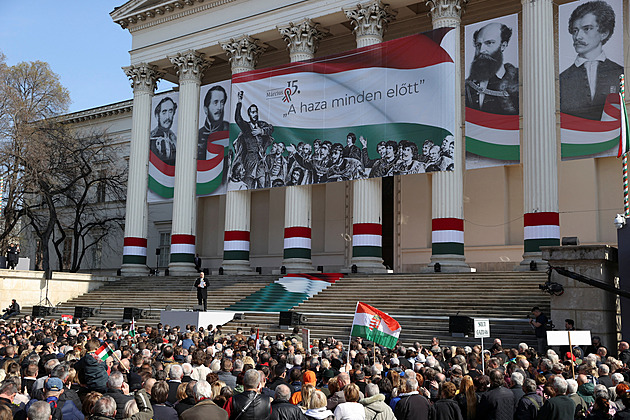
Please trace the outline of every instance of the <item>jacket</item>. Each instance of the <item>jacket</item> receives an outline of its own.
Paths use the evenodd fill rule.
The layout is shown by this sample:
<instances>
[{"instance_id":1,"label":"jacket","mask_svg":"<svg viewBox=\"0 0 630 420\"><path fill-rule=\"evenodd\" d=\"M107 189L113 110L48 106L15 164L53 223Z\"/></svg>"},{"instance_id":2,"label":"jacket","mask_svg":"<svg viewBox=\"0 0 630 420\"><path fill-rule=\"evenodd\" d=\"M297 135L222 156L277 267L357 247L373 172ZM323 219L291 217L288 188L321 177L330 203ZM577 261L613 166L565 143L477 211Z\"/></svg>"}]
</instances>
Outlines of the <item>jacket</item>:
<instances>
[{"instance_id":1,"label":"jacket","mask_svg":"<svg viewBox=\"0 0 630 420\"><path fill-rule=\"evenodd\" d=\"M227 412L210 400L206 399L198 402L196 405L186 410L180 416L180 420L206 420L210 419L215 420L227 420L228 416Z\"/></svg>"},{"instance_id":2,"label":"jacket","mask_svg":"<svg viewBox=\"0 0 630 420\"><path fill-rule=\"evenodd\" d=\"M512 391L502 386L498 386L482 394L477 410L477 414L478 418L488 420L513 420L515 408L514 399L514 395Z\"/></svg>"},{"instance_id":3,"label":"jacket","mask_svg":"<svg viewBox=\"0 0 630 420\"><path fill-rule=\"evenodd\" d=\"M253 389L239 394L235 394L231 399L230 420L236 419L237 417L241 420L263 420L270 419L271 413L271 404L269 398L258 394Z\"/></svg>"},{"instance_id":4,"label":"jacket","mask_svg":"<svg viewBox=\"0 0 630 420\"><path fill-rule=\"evenodd\" d=\"M303 413L301 409L297 406L292 404L287 400L274 400L271 404L271 420L304 420L305 418Z\"/></svg>"},{"instance_id":5,"label":"jacket","mask_svg":"<svg viewBox=\"0 0 630 420\"><path fill-rule=\"evenodd\" d=\"M452 399L440 399L435 402L431 408L430 418L433 420L463 420L462 414L460 409L457 403Z\"/></svg>"},{"instance_id":6,"label":"jacket","mask_svg":"<svg viewBox=\"0 0 630 420\"><path fill-rule=\"evenodd\" d=\"M105 395L112 397L116 402L116 410L117 410L115 418L118 420L122 420L124 417L124 413L125 407L128 401L134 398L129 395L125 395L121 390L115 389L108 389Z\"/></svg>"},{"instance_id":7,"label":"jacket","mask_svg":"<svg viewBox=\"0 0 630 420\"><path fill-rule=\"evenodd\" d=\"M80 376L83 375L84 381L81 383L85 383L90 391L97 391L103 393L107 391L106 385L108 378L106 363L98 359L97 359L94 352L89 352L74 366Z\"/></svg>"},{"instance_id":8,"label":"jacket","mask_svg":"<svg viewBox=\"0 0 630 420\"><path fill-rule=\"evenodd\" d=\"M568 396L562 395L563 396L558 396L548 399L538 413L537 420L573 420L575 413L575 404Z\"/></svg>"},{"instance_id":9,"label":"jacket","mask_svg":"<svg viewBox=\"0 0 630 420\"><path fill-rule=\"evenodd\" d=\"M236 385L236 378L231 372L219 371L218 373L218 377L220 381L222 381L233 390L235 389Z\"/></svg>"},{"instance_id":10,"label":"jacket","mask_svg":"<svg viewBox=\"0 0 630 420\"><path fill-rule=\"evenodd\" d=\"M514 418L514 420L532 420L536 419L538 412L543 405L542 397L537 394L536 392L532 392L524 395L518 402Z\"/></svg>"},{"instance_id":11,"label":"jacket","mask_svg":"<svg viewBox=\"0 0 630 420\"><path fill-rule=\"evenodd\" d=\"M419 395L417 391L407 394L402 394L400 399L395 407L394 413L397 420L428 420L430 411L429 402L424 396L420 395Z\"/></svg>"},{"instance_id":12,"label":"jacket","mask_svg":"<svg viewBox=\"0 0 630 420\"><path fill-rule=\"evenodd\" d=\"M392 409L384 402L386 397L382 394L378 394L371 397L361 399L359 402L365 407L365 416L366 420L396 420Z\"/></svg>"},{"instance_id":13,"label":"jacket","mask_svg":"<svg viewBox=\"0 0 630 420\"><path fill-rule=\"evenodd\" d=\"M595 400L593 396L594 394L594 384L590 383L585 383L579 386L577 394L584 399L584 400L588 405L592 405L593 404Z\"/></svg>"},{"instance_id":14,"label":"jacket","mask_svg":"<svg viewBox=\"0 0 630 420\"><path fill-rule=\"evenodd\" d=\"M178 420L178 414L176 410L172 407L168 405L164 404L155 404L152 405L154 413L153 420Z\"/></svg>"}]
</instances>

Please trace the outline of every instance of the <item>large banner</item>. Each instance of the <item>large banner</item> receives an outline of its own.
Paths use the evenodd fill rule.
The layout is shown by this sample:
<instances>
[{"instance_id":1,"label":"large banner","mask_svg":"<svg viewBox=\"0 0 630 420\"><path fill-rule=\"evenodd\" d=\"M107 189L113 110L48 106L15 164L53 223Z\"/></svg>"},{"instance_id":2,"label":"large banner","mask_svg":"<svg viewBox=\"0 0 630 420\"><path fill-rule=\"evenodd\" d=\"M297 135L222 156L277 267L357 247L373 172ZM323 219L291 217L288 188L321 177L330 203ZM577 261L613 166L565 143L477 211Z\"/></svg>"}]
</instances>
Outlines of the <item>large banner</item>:
<instances>
[{"instance_id":1,"label":"large banner","mask_svg":"<svg viewBox=\"0 0 630 420\"><path fill-rule=\"evenodd\" d=\"M470 169L519 163L520 157L519 102L519 82L518 15L514 14L465 26L465 69L466 79L464 88L466 109L465 125L466 133L466 168Z\"/></svg>"},{"instance_id":2,"label":"large banner","mask_svg":"<svg viewBox=\"0 0 630 420\"><path fill-rule=\"evenodd\" d=\"M234 75L232 79L232 109L233 123L230 130L231 158L228 189L233 190L319 183L454 169L454 120L452 112L459 95L454 90L455 69L452 57L455 52L455 32L450 27L422 34L414 35L327 57Z\"/></svg>"},{"instance_id":3,"label":"large banner","mask_svg":"<svg viewBox=\"0 0 630 420\"><path fill-rule=\"evenodd\" d=\"M197 196L217 195L226 193L227 177L227 154L229 139L229 116L227 112L230 108L230 79L218 83L202 86L200 92L198 145L197 150ZM173 199L175 166L175 160L177 148L178 92L168 92L154 96L152 103L152 111L150 146L149 186L148 201L153 203Z\"/></svg>"},{"instance_id":4,"label":"large banner","mask_svg":"<svg viewBox=\"0 0 630 420\"><path fill-rule=\"evenodd\" d=\"M623 72L623 29L622 0L597 0L595 1L579 1L559 6L559 47L561 130L561 147L563 159L614 156L617 149L620 123L619 77Z\"/></svg>"}]
</instances>

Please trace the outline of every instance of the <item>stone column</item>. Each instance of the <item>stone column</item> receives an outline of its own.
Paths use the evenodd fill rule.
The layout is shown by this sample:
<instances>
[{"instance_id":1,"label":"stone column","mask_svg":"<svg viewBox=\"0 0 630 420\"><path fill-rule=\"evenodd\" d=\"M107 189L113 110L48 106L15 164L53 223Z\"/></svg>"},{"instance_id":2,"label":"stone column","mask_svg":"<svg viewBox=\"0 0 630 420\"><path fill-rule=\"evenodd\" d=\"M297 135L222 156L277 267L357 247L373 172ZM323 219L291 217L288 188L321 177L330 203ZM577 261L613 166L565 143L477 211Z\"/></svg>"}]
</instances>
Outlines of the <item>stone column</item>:
<instances>
[{"instance_id":1,"label":"stone column","mask_svg":"<svg viewBox=\"0 0 630 420\"><path fill-rule=\"evenodd\" d=\"M189 50L168 58L178 70L179 79L178 130L177 149L175 169L174 191L170 258L169 269L171 275L198 275L194 265L197 200L196 195L196 183L199 103L201 78L205 69L209 63L204 59L204 55L194 50Z\"/></svg>"},{"instance_id":2,"label":"stone column","mask_svg":"<svg viewBox=\"0 0 630 420\"><path fill-rule=\"evenodd\" d=\"M385 272L382 256L382 185L380 177L353 181L353 228L352 243L353 247L351 264L357 266L358 272ZM395 16L396 12L390 9L389 5L383 3L379 0L361 4L351 9L344 9L346 16L352 24L358 48L374 45L383 41L383 36L388 24Z\"/></svg>"},{"instance_id":3,"label":"stone column","mask_svg":"<svg viewBox=\"0 0 630 420\"><path fill-rule=\"evenodd\" d=\"M224 255L222 266L226 273L250 273L251 269L249 260L250 234L251 194L249 190L241 191L228 191L226 195L226 211L224 241ZM260 55L266 48L256 40L246 35L237 39L231 39L220 44L231 62L232 75L253 70Z\"/></svg>"},{"instance_id":4,"label":"stone column","mask_svg":"<svg viewBox=\"0 0 630 420\"><path fill-rule=\"evenodd\" d=\"M134 93L130 150L124 237L123 262L121 270L122 276L141 276L150 274L147 262L148 205L147 200L151 110L152 100L157 80L160 76L157 67L143 63L139 65L122 68L131 81Z\"/></svg>"},{"instance_id":5,"label":"stone column","mask_svg":"<svg viewBox=\"0 0 630 420\"><path fill-rule=\"evenodd\" d=\"M432 253L428 271L434 271L437 262L442 272L457 272L470 271L470 267L465 263L464 248L463 184L464 158L462 127L462 100L459 94L462 90L461 75L460 37L462 8L468 0L428 0L433 28L454 27L456 43L454 58L455 69L454 90L458 94L452 107L452 114L455 121L455 132L451 138L448 137L442 141L454 141L455 145L454 159L455 166L453 171L432 172Z\"/></svg>"},{"instance_id":6,"label":"stone column","mask_svg":"<svg viewBox=\"0 0 630 420\"><path fill-rule=\"evenodd\" d=\"M539 269L545 269L546 264L541 257L540 246L556 246L560 244L557 164L558 164L556 132L555 103L555 82L553 12L552 0L522 0L523 20L522 66L523 128L522 132L524 208L524 251L521 269L529 270L531 260L536 262Z\"/></svg>"},{"instance_id":7,"label":"stone column","mask_svg":"<svg viewBox=\"0 0 630 420\"><path fill-rule=\"evenodd\" d=\"M314 272L311 256L312 186L307 184L302 186L288 186L285 190L285 208L284 249L282 265L286 268L287 272ZM309 19L305 19L297 23L292 22L287 26L277 28L288 45L291 62L303 61L314 58L319 42L324 34L323 30L315 23Z\"/></svg>"}]
</instances>

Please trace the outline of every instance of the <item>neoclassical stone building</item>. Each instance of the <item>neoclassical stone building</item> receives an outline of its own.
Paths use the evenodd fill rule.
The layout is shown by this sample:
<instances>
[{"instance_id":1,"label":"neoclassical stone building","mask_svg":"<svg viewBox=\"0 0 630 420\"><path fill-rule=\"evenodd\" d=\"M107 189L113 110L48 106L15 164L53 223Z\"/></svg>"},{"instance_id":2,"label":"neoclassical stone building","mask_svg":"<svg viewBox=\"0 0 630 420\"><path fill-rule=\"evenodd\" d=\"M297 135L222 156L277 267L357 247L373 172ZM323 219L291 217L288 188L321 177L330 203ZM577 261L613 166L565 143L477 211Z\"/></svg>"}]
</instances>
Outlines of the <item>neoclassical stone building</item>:
<instances>
[{"instance_id":1,"label":"neoclassical stone building","mask_svg":"<svg viewBox=\"0 0 630 420\"><path fill-rule=\"evenodd\" d=\"M132 34L131 65L124 69L133 86L133 110L125 138L129 138L129 180L123 255L112 255L106 265L122 262L122 275L144 275L155 265L154 250L160 248L159 264L175 275L194 274L193 255L200 254L207 269L249 273L259 266L265 272L285 266L288 271L307 272L321 265L325 271L336 271L356 265L359 271L376 272L389 268L397 272L432 271L436 262L445 271L514 269L540 260L539 246L559 244L562 236L578 236L582 243L617 243L613 219L622 208L621 162L612 156L564 161L560 160L557 34L566 25L557 21L558 2L547 0L428 0L398 0L369 2L310 0L131 0L111 12L112 20ZM455 27L462 54L454 58L458 75L452 82L462 96L452 104L455 123L455 171L249 191L233 191L221 196L195 197L195 170L200 86L229 79L233 74L337 53L441 27ZM464 147L464 25L517 13L520 53L520 164L466 170ZM165 79L179 85L178 147L172 203L147 204L151 102L158 79ZM296 230L310 249L306 255L289 252ZM111 116L98 110L89 110L105 124Z\"/></svg>"}]
</instances>

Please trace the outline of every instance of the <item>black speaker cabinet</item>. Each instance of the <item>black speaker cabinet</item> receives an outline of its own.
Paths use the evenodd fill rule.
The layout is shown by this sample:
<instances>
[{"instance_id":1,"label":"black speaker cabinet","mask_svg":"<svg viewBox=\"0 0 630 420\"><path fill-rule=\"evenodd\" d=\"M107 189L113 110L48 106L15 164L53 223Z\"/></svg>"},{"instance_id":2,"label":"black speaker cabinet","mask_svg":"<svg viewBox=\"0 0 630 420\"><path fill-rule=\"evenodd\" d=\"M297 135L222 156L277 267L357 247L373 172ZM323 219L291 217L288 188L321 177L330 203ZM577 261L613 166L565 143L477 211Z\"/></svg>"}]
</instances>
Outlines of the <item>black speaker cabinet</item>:
<instances>
[{"instance_id":1,"label":"black speaker cabinet","mask_svg":"<svg viewBox=\"0 0 630 420\"><path fill-rule=\"evenodd\" d=\"M474 334L474 323L472 318L465 316L449 316L449 334L457 334L466 336Z\"/></svg>"},{"instance_id":2,"label":"black speaker cabinet","mask_svg":"<svg viewBox=\"0 0 630 420\"><path fill-rule=\"evenodd\" d=\"M39 318L48 316L50 313L50 308L46 306L33 306L32 311L32 316L35 317L39 317Z\"/></svg>"}]
</instances>

